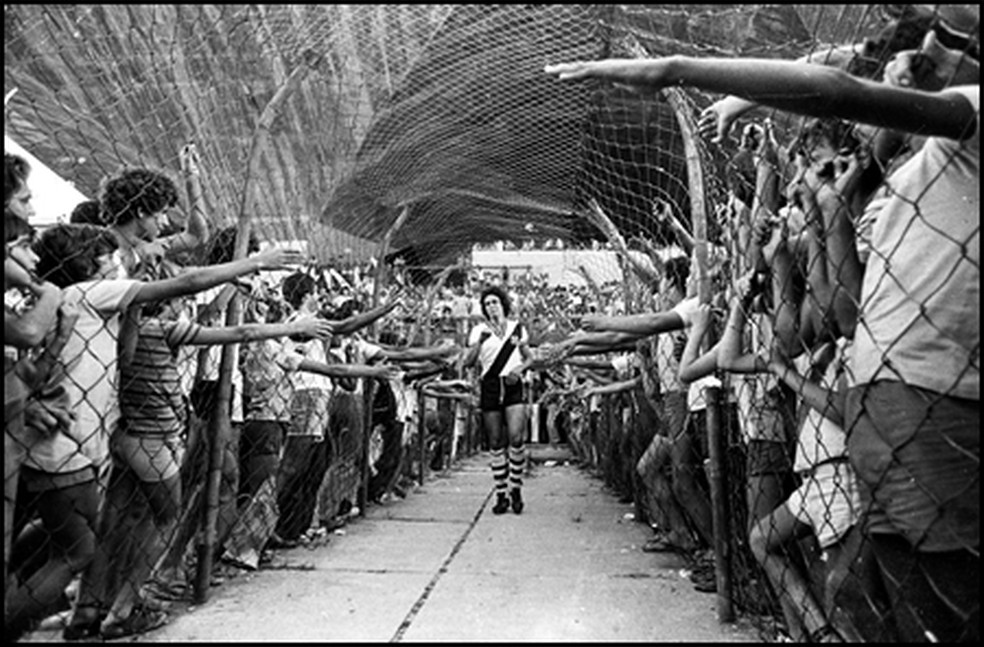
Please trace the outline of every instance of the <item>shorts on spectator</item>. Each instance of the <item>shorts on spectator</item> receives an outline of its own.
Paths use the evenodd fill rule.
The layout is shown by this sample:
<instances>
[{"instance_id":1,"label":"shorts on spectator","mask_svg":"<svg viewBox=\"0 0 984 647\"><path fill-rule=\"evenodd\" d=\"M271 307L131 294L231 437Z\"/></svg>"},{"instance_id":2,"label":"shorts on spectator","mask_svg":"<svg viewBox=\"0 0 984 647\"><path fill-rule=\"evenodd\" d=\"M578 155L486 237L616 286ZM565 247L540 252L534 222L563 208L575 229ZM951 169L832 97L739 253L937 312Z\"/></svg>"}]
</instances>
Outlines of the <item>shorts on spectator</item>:
<instances>
[{"instance_id":1,"label":"shorts on spectator","mask_svg":"<svg viewBox=\"0 0 984 647\"><path fill-rule=\"evenodd\" d=\"M95 467L86 467L81 469L63 473L55 473L45 472L21 465L21 482L27 492L35 493L62 489L96 480L97 474Z\"/></svg>"},{"instance_id":2,"label":"shorts on spectator","mask_svg":"<svg viewBox=\"0 0 984 647\"><path fill-rule=\"evenodd\" d=\"M118 432L113 439L113 449L115 457L131 470L142 482L161 482L178 476L185 452L184 442L177 435L163 436L141 436Z\"/></svg>"},{"instance_id":3,"label":"shorts on spectator","mask_svg":"<svg viewBox=\"0 0 984 647\"><path fill-rule=\"evenodd\" d=\"M746 464L746 472L748 476L786 475L792 473L792 463L787 444L783 441L751 439L747 443Z\"/></svg>"},{"instance_id":4,"label":"shorts on spectator","mask_svg":"<svg viewBox=\"0 0 984 647\"><path fill-rule=\"evenodd\" d=\"M240 454L253 456L262 455L279 455L282 449L285 437L289 432L292 423L286 422L262 420L247 420L244 424L240 442Z\"/></svg>"},{"instance_id":5,"label":"shorts on spectator","mask_svg":"<svg viewBox=\"0 0 984 647\"><path fill-rule=\"evenodd\" d=\"M188 397L188 401L191 403L194 412L199 418L208 419L214 406L218 403L218 380L203 380L195 383ZM231 417L237 409L235 405L236 398L242 398L242 394L238 392L237 386L234 382L231 386L231 393L229 403L229 413Z\"/></svg>"},{"instance_id":6,"label":"shorts on spectator","mask_svg":"<svg viewBox=\"0 0 984 647\"><path fill-rule=\"evenodd\" d=\"M900 382L882 380L874 383L850 388L847 399L848 454L858 476L867 532L878 534L901 534L918 550L928 552L959 550L979 546L980 522L980 401L950 397Z\"/></svg>"},{"instance_id":7,"label":"shorts on spectator","mask_svg":"<svg viewBox=\"0 0 984 647\"><path fill-rule=\"evenodd\" d=\"M821 547L826 548L838 542L860 518L861 502L854 471L846 460L837 460L820 464L810 472L802 474L802 485L789 497L786 504L791 513L800 521L813 527Z\"/></svg>"}]
</instances>

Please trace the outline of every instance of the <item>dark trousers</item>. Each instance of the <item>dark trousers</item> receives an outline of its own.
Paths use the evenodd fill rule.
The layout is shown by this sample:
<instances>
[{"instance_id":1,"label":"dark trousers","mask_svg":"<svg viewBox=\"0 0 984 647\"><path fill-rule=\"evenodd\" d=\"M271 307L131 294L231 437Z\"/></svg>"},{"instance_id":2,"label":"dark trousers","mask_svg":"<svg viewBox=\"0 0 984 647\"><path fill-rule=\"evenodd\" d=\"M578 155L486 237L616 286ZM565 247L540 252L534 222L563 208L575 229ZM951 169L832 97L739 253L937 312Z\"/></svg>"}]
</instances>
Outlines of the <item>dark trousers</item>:
<instances>
[{"instance_id":1,"label":"dark trousers","mask_svg":"<svg viewBox=\"0 0 984 647\"><path fill-rule=\"evenodd\" d=\"M280 516L276 531L282 539L296 540L311 526L317 499L318 491L329 465L331 444L327 439L316 442L317 438L310 436L288 436L286 442L278 476L278 505Z\"/></svg>"}]
</instances>

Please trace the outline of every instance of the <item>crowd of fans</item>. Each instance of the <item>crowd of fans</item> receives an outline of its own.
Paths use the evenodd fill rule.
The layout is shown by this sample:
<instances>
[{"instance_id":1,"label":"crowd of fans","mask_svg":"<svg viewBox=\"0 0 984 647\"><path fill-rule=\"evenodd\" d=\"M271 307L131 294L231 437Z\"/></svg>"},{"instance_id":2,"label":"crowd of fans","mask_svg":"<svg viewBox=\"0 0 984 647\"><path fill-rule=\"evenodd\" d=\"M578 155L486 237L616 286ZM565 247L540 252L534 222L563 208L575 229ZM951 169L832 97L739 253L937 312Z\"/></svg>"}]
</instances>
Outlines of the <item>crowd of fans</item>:
<instances>
[{"instance_id":1,"label":"crowd of fans","mask_svg":"<svg viewBox=\"0 0 984 647\"><path fill-rule=\"evenodd\" d=\"M397 295L384 294L384 305L362 308L356 288L329 294L304 267L301 253L277 245L260 252L254 238L247 257L234 261L235 228L210 233L198 196L199 168L193 147L182 150L182 167L192 201L186 226L164 236L169 210L180 202L177 186L166 174L150 169L128 169L106 181L96 204L79 205L86 221L50 226L38 234L30 224L29 166L18 156L5 155L6 306L5 523L6 627L9 636L18 636L46 615L64 606L70 585L76 597L65 638L116 638L146 631L166 621L166 615L147 587L172 594L187 587L188 558L203 504L202 485L208 480L209 448L217 443L215 408L228 401L228 432L221 452L216 561L256 569L263 549L295 545L315 520L320 488L344 441L351 461L360 455L350 437L362 431L358 399L334 391L357 391L361 378L389 383L401 402L392 418L406 424L414 415L407 385L419 376L439 372L457 349L452 340L426 347L371 343L356 332L388 316L393 323L387 337L398 342L405 317L389 317L403 303ZM222 398L219 376L222 348L232 346L231 394ZM327 524L355 498L350 491L322 493L340 500L318 512ZM225 316L230 300L238 295L245 315L231 325ZM274 286L258 272L286 271L287 277Z\"/></svg>"},{"instance_id":2,"label":"crowd of fans","mask_svg":"<svg viewBox=\"0 0 984 647\"><path fill-rule=\"evenodd\" d=\"M715 440L700 427L695 440L686 438L715 385L724 408L746 409L736 376L752 375L754 414L736 417L747 447L748 545L780 600L789 636L812 641L871 640L975 640L979 630L979 587L960 572L979 567L979 111L978 17L974 11L948 6L930 14L907 13L880 38L822 53L803 61L698 58L620 59L547 65L545 72L564 80L598 79L653 89L684 85L727 95L702 112L699 128L722 143L738 116L758 104L810 117L795 132L779 134L770 125L745 131L743 145L753 161L748 194L732 181L730 203L722 206L733 232L724 264L710 269L728 275L730 285L703 302L686 298L667 311L622 317L584 317L582 326L597 332L571 338L574 350L627 341L622 335L646 336L689 327L676 376L689 387L683 430L664 393L663 410L671 464L671 491L702 543L707 541L707 500L696 498L675 453L689 455L703 442ZM793 551L804 537L821 550L818 562ZM700 463L683 456L691 471Z\"/></svg>"},{"instance_id":3,"label":"crowd of fans","mask_svg":"<svg viewBox=\"0 0 984 647\"><path fill-rule=\"evenodd\" d=\"M731 127L758 103L811 117L793 131L781 132L769 122L749 122L731 156L727 202L713 209L726 236L707 247L696 242L677 206L656 199L652 214L673 232L673 241L635 241L650 261L642 264L595 202L590 216L635 275L620 283L549 286L542 275L443 271L428 286L414 286L398 265L377 299L369 267L308 267L298 253L250 239L246 258L234 258L235 228L211 231L200 197L201 170L193 146L180 153L189 218L175 228L166 214L181 202L179 187L166 174L150 169L128 169L105 182L98 200L77 207L70 223L33 231L29 171L23 159L5 153L5 636L20 636L48 614L71 607L65 638L119 638L166 623L165 599L187 593L210 469L220 472L212 558L229 568L256 569L275 549L293 546L351 513L366 468L370 500L398 490L407 465L401 455L421 416L427 423L433 468L447 464L475 402L475 382L462 366L483 287L502 284L533 349L525 376L531 439L568 443L583 461L600 467L655 531L647 551L679 551L695 557L694 584L700 590L715 591L713 469L705 466L724 446L740 494L731 523L781 609L785 633L795 641L976 640L979 623L979 553L979 110L976 15L914 12L877 38L795 62L730 59L615 60L547 66L561 80L600 79L652 87L686 84L727 95L702 112L700 131L726 148ZM685 255L665 259L670 242Z\"/></svg>"}]
</instances>

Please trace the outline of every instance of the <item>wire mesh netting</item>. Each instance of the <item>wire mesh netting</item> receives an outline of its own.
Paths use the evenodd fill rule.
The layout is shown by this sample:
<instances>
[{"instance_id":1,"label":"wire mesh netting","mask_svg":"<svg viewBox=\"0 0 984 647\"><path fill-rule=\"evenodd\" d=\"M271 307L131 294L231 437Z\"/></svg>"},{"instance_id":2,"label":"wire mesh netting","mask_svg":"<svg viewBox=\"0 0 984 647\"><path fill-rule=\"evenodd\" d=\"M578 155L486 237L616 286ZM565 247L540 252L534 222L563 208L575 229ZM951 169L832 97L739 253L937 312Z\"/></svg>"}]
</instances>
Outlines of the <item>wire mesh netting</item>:
<instances>
[{"instance_id":1,"label":"wire mesh netting","mask_svg":"<svg viewBox=\"0 0 984 647\"><path fill-rule=\"evenodd\" d=\"M397 494L466 453L490 449L498 485L518 460L483 428L476 377L460 361L484 324L481 288L501 284L525 328L533 358L523 397L531 420L525 440L569 444L579 459L626 497L655 532L650 549L684 552L696 585L756 620L765 639L974 640L979 627L978 589L961 575L978 567L979 246L977 8L961 5L158 5L12 5L5 7L5 152L28 151L34 165L5 155L6 306L5 375L5 631L19 635L73 599L66 637L129 635L164 621L151 600L206 592L214 561L256 570L275 548L315 539L374 501ZM731 135L714 142L704 120L729 106L720 94L684 84L657 91L608 80L564 83L543 72L545 64L609 58L802 59L879 82L894 54L919 49L910 83L932 93L957 84L952 112L973 103L973 129L917 124L929 137L751 106L737 108ZM90 202L33 214L42 166L68 182ZM520 265L475 264L480 252L521 254ZM536 264L548 260L577 281L560 284ZM644 333L625 317L648 312ZM931 165L914 175L909 160Z\"/></svg>"}]
</instances>

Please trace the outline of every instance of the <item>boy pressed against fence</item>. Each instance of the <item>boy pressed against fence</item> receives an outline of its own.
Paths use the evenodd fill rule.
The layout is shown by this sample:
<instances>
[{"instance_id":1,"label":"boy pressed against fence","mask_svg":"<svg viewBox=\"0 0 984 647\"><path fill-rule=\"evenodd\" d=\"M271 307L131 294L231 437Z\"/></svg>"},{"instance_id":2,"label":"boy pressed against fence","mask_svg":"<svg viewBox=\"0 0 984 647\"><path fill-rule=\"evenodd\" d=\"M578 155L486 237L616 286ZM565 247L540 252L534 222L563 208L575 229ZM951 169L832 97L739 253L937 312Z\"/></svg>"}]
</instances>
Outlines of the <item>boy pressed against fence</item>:
<instances>
[{"instance_id":1,"label":"boy pressed against fence","mask_svg":"<svg viewBox=\"0 0 984 647\"><path fill-rule=\"evenodd\" d=\"M5 591L11 590L22 576L20 558L11 559L17 498L22 464L35 440L51 433L58 433L58 426L71 424L71 413L62 397L50 386L57 373L51 370L51 357L57 354L74 322L74 313L62 304L61 290L53 284L39 281L34 274L38 257L31 249L34 237L34 228L10 209L4 209L4 312L5 316L4 345L4 573ZM13 638L27 628L28 614L5 617L5 635ZM53 397L42 398L42 393Z\"/></svg>"},{"instance_id":2,"label":"boy pressed against fence","mask_svg":"<svg viewBox=\"0 0 984 647\"><path fill-rule=\"evenodd\" d=\"M107 497L107 505L114 505L138 524L133 530L120 524L105 540L112 561L108 570L122 572L121 590L112 598L112 605L100 631L105 638L132 631L138 622L133 616L140 589L171 540L182 502L180 471L184 453L183 433L188 422L177 363L177 353L183 345L205 346L238 343L293 334L308 334L323 339L332 333L330 323L310 315L288 324L246 324L237 326L209 328L179 318L180 299L144 305L133 359L121 367L121 388L122 432L113 437L114 470Z\"/></svg>"},{"instance_id":3,"label":"boy pressed against fence","mask_svg":"<svg viewBox=\"0 0 984 647\"><path fill-rule=\"evenodd\" d=\"M79 317L57 360L64 371L62 383L75 418L65 429L36 441L25 460L22 481L26 488L24 511L37 510L48 532L63 550L15 589L7 592L8 610L14 618L31 617L56 599L73 576L89 565L96 550L94 528L101 495L96 483L107 466L109 454L109 438L119 419L117 368L117 343L120 327L120 314L131 305L193 293L255 270L280 268L287 262L301 260L288 252L279 250L227 265L190 272L176 278L153 282L116 279L120 271L115 255L117 244L110 232L90 225L57 225L44 231L35 244L38 274L63 289L63 301L77 308ZM64 519L79 519L74 526L66 526Z\"/></svg>"}]
</instances>

